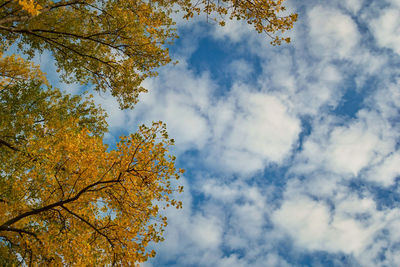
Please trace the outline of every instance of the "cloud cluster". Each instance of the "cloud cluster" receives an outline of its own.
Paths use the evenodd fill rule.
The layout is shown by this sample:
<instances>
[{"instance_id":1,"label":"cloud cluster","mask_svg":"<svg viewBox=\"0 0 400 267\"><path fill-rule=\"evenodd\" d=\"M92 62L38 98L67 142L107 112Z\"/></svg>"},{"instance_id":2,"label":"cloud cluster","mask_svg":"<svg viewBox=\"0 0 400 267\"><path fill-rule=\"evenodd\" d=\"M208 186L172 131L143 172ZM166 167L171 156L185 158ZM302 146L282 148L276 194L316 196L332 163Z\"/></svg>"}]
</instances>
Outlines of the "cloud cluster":
<instances>
[{"instance_id":1,"label":"cloud cluster","mask_svg":"<svg viewBox=\"0 0 400 267\"><path fill-rule=\"evenodd\" d=\"M398 1L392 0L394 1L388 1L387 5L379 10L378 15L371 19L369 23L369 27L378 45L382 47L391 49L394 53L400 54L400 39L399 35L400 19L399 20L400 14L400 5Z\"/></svg>"}]
</instances>

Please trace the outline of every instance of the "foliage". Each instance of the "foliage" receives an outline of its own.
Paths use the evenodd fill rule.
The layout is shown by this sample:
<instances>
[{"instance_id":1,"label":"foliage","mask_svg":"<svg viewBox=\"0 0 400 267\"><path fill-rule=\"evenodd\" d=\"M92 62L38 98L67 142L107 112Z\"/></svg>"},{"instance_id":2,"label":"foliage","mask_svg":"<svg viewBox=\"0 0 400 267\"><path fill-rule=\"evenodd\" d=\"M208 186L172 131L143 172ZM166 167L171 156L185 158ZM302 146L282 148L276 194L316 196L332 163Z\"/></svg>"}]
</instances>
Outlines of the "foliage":
<instances>
[{"instance_id":1,"label":"foliage","mask_svg":"<svg viewBox=\"0 0 400 267\"><path fill-rule=\"evenodd\" d=\"M196 13L205 13L209 16L222 17L213 19L224 25L226 17L233 19L242 19L253 25L258 32L264 32L273 38L272 44L280 44L282 40L290 41L290 39L277 36L278 31L284 32L292 27L297 18L296 13L281 17L277 15L286 8L282 4L283 0L224 0L220 1L202 0L194 4L189 0L84 0L64 0L60 1L44 0L0 0L0 31L2 47L17 44L22 51L32 57L36 51L50 50L56 60L58 68L62 72L64 81L70 82L93 83L98 91L110 90L113 96L117 97L122 108L132 107L137 101L139 93L147 91L140 85L145 78L156 74L155 69L171 61L165 44L176 38L174 23L171 18L171 13L179 9L183 10L185 18L190 18Z\"/></svg>"},{"instance_id":2,"label":"foliage","mask_svg":"<svg viewBox=\"0 0 400 267\"><path fill-rule=\"evenodd\" d=\"M1 120L0 135L0 257L8 263L18 260L28 265L92 265L96 266L113 265L129 265L144 261L150 256L154 256L155 252L146 250L148 243L161 241L163 230L167 223L165 218L158 214L159 209L156 203L181 207L181 203L168 197L175 190L171 184L170 178L179 178L179 171L174 168L174 157L168 155L168 148L173 142L168 136L162 123L155 123L149 128L141 126L138 132L126 137L122 137L115 150L109 150L101 139L105 129L104 115L89 100L81 101L80 97L63 96L56 90L43 90L38 83L32 82L19 82L0 91L0 116L5 119Z\"/></svg>"},{"instance_id":3,"label":"foliage","mask_svg":"<svg viewBox=\"0 0 400 267\"><path fill-rule=\"evenodd\" d=\"M45 75L41 71L39 67L24 59L16 55L7 56L3 56L2 50L0 53L0 88L1 90L18 81L20 82L32 80L37 80L46 84L47 82Z\"/></svg>"}]
</instances>

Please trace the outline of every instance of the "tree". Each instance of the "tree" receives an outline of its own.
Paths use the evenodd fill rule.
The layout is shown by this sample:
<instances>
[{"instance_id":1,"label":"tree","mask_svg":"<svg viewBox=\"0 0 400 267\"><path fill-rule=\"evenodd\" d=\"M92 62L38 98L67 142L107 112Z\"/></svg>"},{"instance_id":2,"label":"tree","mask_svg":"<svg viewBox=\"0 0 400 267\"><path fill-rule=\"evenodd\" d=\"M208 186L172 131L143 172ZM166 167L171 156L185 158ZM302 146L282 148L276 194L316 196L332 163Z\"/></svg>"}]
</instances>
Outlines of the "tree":
<instances>
[{"instance_id":1,"label":"tree","mask_svg":"<svg viewBox=\"0 0 400 267\"><path fill-rule=\"evenodd\" d=\"M180 208L182 204L168 196L175 190L182 190L171 185L171 179L179 178L180 171L175 169L173 156L168 155L168 147L174 143L169 138L162 123L154 123L152 127L141 126L138 132L126 137L122 137L115 150L109 150L102 140L102 135L105 130L104 114L89 100L82 101L79 96L62 95L57 89L43 90L41 80L23 80L11 84L0 91L0 158L0 256L3 265L19 262L28 265L92 265L96 266L115 265L130 265L144 261L150 256L154 256L156 252L145 250L150 241L157 242L162 241L162 232L167 223L166 218L158 214L159 206L171 205Z\"/></svg>"},{"instance_id":2,"label":"tree","mask_svg":"<svg viewBox=\"0 0 400 267\"><path fill-rule=\"evenodd\" d=\"M297 19L297 13L281 17L277 15L286 8L282 5L283 0L216 0L199 0L195 5L189 0L63 0L59 1L47 0L1 0L0 5L0 34L3 49L12 44L16 44L25 54L33 56L36 51L50 50L55 60L65 82L78 81L82 83L92 83L98 91L110 90L113 96L117 97L122 108L132 107L137 101L139 93L146 91L141 85L143 79L156 74L155 69L171 61L165 44L176 38L174 24L170 15L177 8L183 10L185 18L190 18L195 13L205 13L209 17L223 25L226 18L235 19L243 19L254 26L259 33L264 32L272 37L274 44L280 44L282 40L291 41L276 35L279 31L283 32L291 28Z\"/></svg>"}]
</instances>

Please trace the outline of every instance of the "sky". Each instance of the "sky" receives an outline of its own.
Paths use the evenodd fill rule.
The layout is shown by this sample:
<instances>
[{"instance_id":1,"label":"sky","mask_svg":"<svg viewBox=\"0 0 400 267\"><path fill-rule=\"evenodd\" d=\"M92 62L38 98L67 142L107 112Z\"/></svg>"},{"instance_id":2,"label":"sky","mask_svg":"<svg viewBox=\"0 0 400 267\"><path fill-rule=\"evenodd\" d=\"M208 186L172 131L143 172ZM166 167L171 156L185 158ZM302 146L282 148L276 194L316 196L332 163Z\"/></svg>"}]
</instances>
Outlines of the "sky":
<instances>
[{"instance_id":1,"label":"sky","mask_svg":"<svg viewBox=\"0 0 400 267\"><path fill-rule=\"evenodd\" d=\"M109 132L105 138L106 142L115 143L120 135L135 132L139 124L161 120L166 123L169 134L177 143L171 152L177 156L177 166L187 171L179 181L186 190L176 197L183 201L183 209L166 211L169 222L164 242L152 245L158 255L141 266L283 266L400 266L400 0L330 0L291 0L286 2L290 11L299 13L299 20L289 35L292 39L291 44L273 47L267 37L256 33L251 26L235 21L221 27L206 22L205 17L198 17L189 23L176 17L180 37L170 49L173 60L179 60L179 64L160 68L158 77L146 80L144 85L150 92L142 95L134 110L119 110L115 99L105 94L95 95L95 99L108 113ZM79 91L79 87L62 84L58 86L70 92ZM44 55L39 63L45 65L47 61Z\"/></svg>"}]
</instances>

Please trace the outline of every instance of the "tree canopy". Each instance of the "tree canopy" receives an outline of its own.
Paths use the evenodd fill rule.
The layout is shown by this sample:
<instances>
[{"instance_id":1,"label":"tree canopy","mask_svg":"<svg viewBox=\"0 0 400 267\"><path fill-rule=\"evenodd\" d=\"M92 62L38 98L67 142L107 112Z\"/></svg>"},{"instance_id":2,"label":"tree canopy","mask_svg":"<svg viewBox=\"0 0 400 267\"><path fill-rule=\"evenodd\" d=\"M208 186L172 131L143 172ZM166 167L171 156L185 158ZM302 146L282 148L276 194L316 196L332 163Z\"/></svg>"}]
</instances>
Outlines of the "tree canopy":
<instances>
[{"instance_id":1,"label":"tree canopy","mask_svg":"<svg viewBox=\"0 0 400 267\"><path fill-rule=\"evenodd\" d=\"M37 80L18 83L0 91L0 114L2 118L0 128L0 241L0 257L8 263L18 260L27 264L82 265L130 265L136 262L144 261L156 252L146 250L148 243L161 241L163 230L167 223L166 218L158 214L159 208L166 205L181 207L181 203L168 197L174 191L183 188L171 186L171 179L179 178L180 171L174 168L174 157L168 154L168 147L174 143L168 136L162 123L155 123L150 127L141 126L138 132L126 137L122 137L115 150L109 150L102 140L105 127L104 114L88 100L82 101L79 96L62 95L57 89L43 90Z\"/></svg>"},{"instance_id":2,"label":"tree canopy","mask_svg":"<svg viewBox=\"0 0 400 267\"><path fill-rule=\"evenodd\" d=\"M226 19L242 19L253 25L258 32L268 34L273 38L272 43L279 44L283 40L290 42L288 38L279 37L276 33L285 31L293 27L293 23L297 20L297 14L291 14L280 17L280 12L284 11L283 0L226 0L220 1L202 0L194 4L189 0L64 0L60 1L44 0L1 0L0 5L0 30L2 49L12 44L17 45L25 54L33 56L35 52L50 51L55 59L64 81L71 82L92 83L96 90L103 91L109 90L119 101L122 108L132 107L137 101L139 93L147 91L140 85L144 79L155 74L157 68L171 61L165 44L177 37L171 15L175 10L182 10L184 17L189 18L196 13L205 13L212 19L223 25Z\"/></svg>"}]
</instances>

